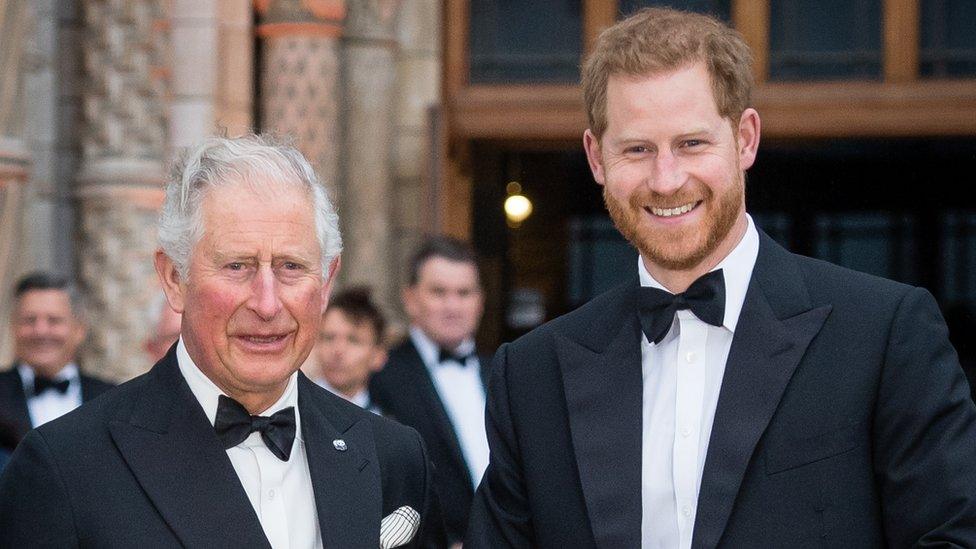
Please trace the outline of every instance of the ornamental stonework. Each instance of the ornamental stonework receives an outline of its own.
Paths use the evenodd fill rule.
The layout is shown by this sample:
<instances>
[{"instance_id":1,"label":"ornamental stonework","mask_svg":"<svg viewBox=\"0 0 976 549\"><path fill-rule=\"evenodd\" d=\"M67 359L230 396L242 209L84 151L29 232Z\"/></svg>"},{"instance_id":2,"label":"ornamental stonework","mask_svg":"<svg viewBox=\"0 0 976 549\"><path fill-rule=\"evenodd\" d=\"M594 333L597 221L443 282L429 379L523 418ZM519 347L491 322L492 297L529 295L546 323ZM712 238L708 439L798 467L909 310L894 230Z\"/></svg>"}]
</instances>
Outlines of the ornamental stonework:
<instances>
[{"instance_id":1,"label":"ornamental stonework","mask_svg":"<svg viewBox=\"0 0 976 549\"><path fill-rule=\"evenodd\" d=\"M162 158L166 147L164 99L166 87L166 23L161 2L147 0L85 0L83 4L85 29L84 48L84 67L86 78L83 109L86 126L82 139L83 153L86 159L109 158Z\"/></svg>"},{"instance_id":2,"label":"ornamental stonework","mask_svg":"<svg viewBox=\"0 0 976 549\"><path fill-rule=\"evenodd\" d=\"M147 243L154 243L157 211L151 204L161 199L161 191L146 204L141 204L121 191L82 197L80 205L81 245L85 259L79 267L88 318L89 336L79 362L84 370L118 381L126 380L147 370L151 365L141 346L154 320L147 317L148 305L159 288L152 261L147 256Z\"/></svg>"}]
</instances>

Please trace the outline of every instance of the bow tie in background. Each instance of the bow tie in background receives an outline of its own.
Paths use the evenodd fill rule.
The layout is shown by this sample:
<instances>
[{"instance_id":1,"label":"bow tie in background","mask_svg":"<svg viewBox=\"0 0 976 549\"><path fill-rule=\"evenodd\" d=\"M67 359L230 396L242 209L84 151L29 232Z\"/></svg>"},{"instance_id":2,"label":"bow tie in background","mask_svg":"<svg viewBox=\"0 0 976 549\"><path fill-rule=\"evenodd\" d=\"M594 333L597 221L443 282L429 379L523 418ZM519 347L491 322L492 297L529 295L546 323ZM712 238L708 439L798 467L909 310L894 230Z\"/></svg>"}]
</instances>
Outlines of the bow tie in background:
<instances>
[{"instance_id":1,"label":"bow tie in background","mask_svg":"<svg viewBox=\"0 0 976 549\"><path fill-rule=\"evenodd\" d=\"M683 293L673 294L657 288L641 287L638 295L640 322L644 333L649 341L657 344L667 335L677 310L690 309L700 320L714 326L721 326L724 320L725 300L725 285L722 270L719 269L708 273L699 278Z\"/></svg>"},{"instance_id":2,"label":"bow tie in background","mask_svg":"<svg viewBox=\"0 0 976 549\"><path fill-rule=\"evenodd\" d=\"M475 355L475 352L471 352L466 354L457 354L443 348L440 348L439 352L438 363L442 364L449 361L454 361L458 362L463 366L467 366L467 360Z\"/></svg>"},{"instance_id":3,"label":"bow tie in background","mask_svg":"<svg viewBox=\"0 0 976 549\"><path fill-rule=\"evenodd\" d=\"M57 381L50 378L39 376L35 376L33 383L33 396L38 396L49 390L54 390L61 394L65 394L69 387L71 381L66 379Z\"/></svg>"},{"instance_id":4,"label":"bow tie in background","mask_svg":"<svg viewBox=\"0 0 976 549\"><path fill-rule=\"evenodd\" d=\"M225 450L236 446L242 442L253 432L259 432L267 448L277 457L283 461L288 461L296 432L295 409L290 407L281 410L269 416L253 416L237 401L224 395L220 395L214 425L215 431Z\"/></svg>"}]
</instances>

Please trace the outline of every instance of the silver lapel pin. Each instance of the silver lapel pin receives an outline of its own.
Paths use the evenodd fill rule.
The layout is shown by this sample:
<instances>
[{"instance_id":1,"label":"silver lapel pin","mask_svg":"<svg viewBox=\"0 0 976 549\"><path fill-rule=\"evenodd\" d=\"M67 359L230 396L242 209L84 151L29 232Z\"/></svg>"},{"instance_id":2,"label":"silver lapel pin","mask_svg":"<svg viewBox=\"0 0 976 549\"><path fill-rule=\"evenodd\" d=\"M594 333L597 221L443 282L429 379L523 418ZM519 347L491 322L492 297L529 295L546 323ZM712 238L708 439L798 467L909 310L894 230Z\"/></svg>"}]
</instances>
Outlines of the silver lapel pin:
<instances>
[{"instance_id":1,"label":"silver lapel pin","mask_svg":"<svg viewBox=\"0 0 976 549\"><path fill-rule=\"evenodd\" d=\"M347 450L347 446L344 440L342 439L337 439L333 440L333 445L336 450L341 451L345 451Z\"/></svg>"}]
</instances>

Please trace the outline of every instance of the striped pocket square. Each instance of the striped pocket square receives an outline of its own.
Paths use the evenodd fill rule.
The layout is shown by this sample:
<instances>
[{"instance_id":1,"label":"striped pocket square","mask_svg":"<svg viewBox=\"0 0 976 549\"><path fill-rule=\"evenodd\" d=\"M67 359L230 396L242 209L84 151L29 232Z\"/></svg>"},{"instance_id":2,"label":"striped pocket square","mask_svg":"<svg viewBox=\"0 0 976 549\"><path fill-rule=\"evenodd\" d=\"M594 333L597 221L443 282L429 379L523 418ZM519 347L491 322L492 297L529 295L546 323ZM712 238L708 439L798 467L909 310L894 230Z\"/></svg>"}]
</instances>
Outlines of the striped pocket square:
<instances>
[{"instance_id":1,"label":"striped pocket square","mask_svg":"<svg viewBox=\"0 0 976 549\"><path fill-rule=\"evenodd\" d=\"M381 520L380 543L380 549L390 549L401 546L409 542L415 536L420 524L420 514L415 510L408 506L402 506Z\"/></svg>"}]
</instances>

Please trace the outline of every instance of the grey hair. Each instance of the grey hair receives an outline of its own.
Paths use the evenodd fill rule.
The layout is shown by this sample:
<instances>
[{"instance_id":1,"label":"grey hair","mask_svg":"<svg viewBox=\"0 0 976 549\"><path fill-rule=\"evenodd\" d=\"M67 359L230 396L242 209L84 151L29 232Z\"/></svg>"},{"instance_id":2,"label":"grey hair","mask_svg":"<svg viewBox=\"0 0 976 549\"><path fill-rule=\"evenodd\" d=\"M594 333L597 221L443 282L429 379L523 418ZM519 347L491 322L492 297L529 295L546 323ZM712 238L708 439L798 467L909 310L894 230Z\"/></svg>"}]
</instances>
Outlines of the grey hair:
<instances>
[{"instance_id":1,"label":"grey hair","mask_svg":"<svg viewBox=\"0 0 976 549\"><path fill-rule=\"evenodd\" d=\"M306 158L291 144L270 135L252 135L235 138L212 137L186 149L174 165L165 193L165 199L159 219L158 238L162 250L175 264L180 277L185 281L188 275L190 255L202 236L204 230L201 209L204 198L211 187L245 182L255 187L273 188L294 184L303 188L312 196L316 235L321 249L323 278L328 276L330 262L339 255L342 246L336 211L323 186Z\"/></svg>"}]
</instances>

